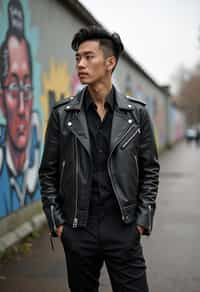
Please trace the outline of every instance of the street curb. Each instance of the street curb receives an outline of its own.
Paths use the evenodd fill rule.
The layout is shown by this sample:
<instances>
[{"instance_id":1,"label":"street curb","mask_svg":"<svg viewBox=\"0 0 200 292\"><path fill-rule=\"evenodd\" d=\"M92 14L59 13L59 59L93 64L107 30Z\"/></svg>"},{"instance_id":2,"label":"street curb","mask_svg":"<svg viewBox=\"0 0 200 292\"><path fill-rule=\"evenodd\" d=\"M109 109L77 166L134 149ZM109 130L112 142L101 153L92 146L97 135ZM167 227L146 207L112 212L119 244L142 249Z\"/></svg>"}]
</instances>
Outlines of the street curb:
<instances>
[{"instance_id":1,"label":"street curb","mask_svg":"<svg viewBox=\"0 0 200 292\"><path fill-rule=\"evenodd\" d=\"M34 216L27 222L23 224L11 232L8 233L0 238L0 253L2 253L7 249L17 243L21 240L27 236L35 230L37 230L44 226L46 223L46 218L43 212Z\"/></svg>"}]
</instances>

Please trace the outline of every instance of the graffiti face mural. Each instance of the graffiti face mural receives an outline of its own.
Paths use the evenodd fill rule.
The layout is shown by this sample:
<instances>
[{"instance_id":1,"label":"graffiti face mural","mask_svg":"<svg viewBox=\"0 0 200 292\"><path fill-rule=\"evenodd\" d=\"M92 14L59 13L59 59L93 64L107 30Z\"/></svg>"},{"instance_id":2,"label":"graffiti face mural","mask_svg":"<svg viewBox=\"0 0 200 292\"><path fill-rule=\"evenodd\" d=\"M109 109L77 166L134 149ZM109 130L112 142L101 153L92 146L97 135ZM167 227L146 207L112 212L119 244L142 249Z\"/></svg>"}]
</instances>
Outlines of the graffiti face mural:
<instances>
[{"instance_id":1,"label":"graffiti face mural","mask_svg":"<svg viewBox=\"0 0 200 292\"><path fill-rule=\"evenodd\" d=\"M20 207L33 201L39 198L39 190L37 173L39 164L40 136L40 129L39 112L33 109L34 96L33 87L33 59L31 53L31 44L24 33L25 17L22 3L18 0L11 0L3 3L4 13L7 9L8 26L0 50L0 107L2 115L6 123L0 125L0 183L1 187L0 192L0 216L5 216L16 210ZM5 20L5 14L0 16Z\"/></svg>"},{"instance_id":2,"label":"graffiti face mural","mask_svg":"<svg viewBox=\"0 0 200 292\"><path fill-rule=\"evenodd\" d=\"M32 103L33 94L32 93L32 83L29 63L28 58L27 46L24 40L20 42L14 37L12 36L8 42L8 46L9 64L8 74L3 86L4 90L4 96L3 109L7 122L7 128L8 134L7 138L10 145L14 150L23 151L27 146L30 130L31 123Z\"/></svg>"}]
</instances>

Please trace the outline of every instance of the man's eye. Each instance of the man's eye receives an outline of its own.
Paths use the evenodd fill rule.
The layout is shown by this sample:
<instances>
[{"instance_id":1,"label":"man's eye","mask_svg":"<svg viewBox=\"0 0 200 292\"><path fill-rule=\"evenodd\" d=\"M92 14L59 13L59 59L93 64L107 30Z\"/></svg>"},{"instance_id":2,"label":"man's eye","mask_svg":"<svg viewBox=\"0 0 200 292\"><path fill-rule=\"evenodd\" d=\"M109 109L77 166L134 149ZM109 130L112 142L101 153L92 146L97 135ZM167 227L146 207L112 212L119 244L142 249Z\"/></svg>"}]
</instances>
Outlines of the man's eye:
<instances>
[{"instance_id":1,"label":"man's eye","mask_svg":"<svg viewBox=\"0 0 200 292\"><path fill-rule=\"evenodd\" d=\"M24 90L27 91L31 91L32 89L32 88L31 84L25 84L24 86Z\"/></svg>"},{"instance_id":2,"label":"man's eye","mask_svg":"<svg viewBox=\"0 0 200 292\"><path fill-rule=\"evenodd\" d=\"M8 88L10 91L14 91L19 90L18 84L16 83L11 83L8 87Z\"/></svg>"},{"instance_id":3,"label":"man's eye","mask_svg":"<svg viewBox=\"0 0 200 292\"><path fill-rule=\"evenodd\" d=\"M92 55L87 55L86 58L88 60L92 59L94 56Z\"/></svg>"}]
</instances>

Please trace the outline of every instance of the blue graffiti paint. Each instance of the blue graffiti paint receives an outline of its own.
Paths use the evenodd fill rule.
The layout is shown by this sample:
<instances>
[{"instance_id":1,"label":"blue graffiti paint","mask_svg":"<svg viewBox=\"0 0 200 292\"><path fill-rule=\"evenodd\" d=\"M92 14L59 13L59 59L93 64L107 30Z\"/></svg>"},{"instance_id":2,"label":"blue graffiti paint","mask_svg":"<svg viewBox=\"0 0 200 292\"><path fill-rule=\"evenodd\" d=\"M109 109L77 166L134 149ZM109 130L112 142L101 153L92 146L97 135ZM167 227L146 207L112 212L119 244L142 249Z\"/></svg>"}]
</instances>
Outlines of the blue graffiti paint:
<instances>
[{"instance_id":1,"label":"blue graffiti paint","mask_svg":"<svg viewBox=\"0 0 200 292\"><path fill-rule=\"evenodd\" d=\"M39 47L39 33L38 28L31 26L31 17L29 3L27 0L17 1L21 4L24 16L24 39L29 45L31 53L32 71L33 99L32 111L30 120L31 125L28 144L26 148L26 158L22 171L16 171L14 163L12 160L12 154L7 145L6 134L8 130L7 125L7 120L0 111L0 217L8 215L19 208L34 201L39 199L40 195L38 179L38 170L41 148L41 132L43 117L42 107L40 102L41 90L41 86L40 79L41 69L40 65L37 61L37 55ZM0 34L0 47L5 39L9 24L8 19L8 6L10 2L9 0L0 1L0 27L1 25Z\"/></svg>"}]
</instances>

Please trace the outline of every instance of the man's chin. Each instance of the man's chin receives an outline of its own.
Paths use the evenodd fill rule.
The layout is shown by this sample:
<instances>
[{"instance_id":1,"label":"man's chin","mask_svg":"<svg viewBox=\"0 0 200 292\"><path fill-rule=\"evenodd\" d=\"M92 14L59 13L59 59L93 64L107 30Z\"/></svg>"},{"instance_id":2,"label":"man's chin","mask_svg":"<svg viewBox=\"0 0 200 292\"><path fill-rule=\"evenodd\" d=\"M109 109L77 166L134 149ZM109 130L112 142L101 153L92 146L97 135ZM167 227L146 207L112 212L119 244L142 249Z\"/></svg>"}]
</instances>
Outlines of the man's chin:
<instances>
[{"instance_id":1,"label":"man's chin","mask_svg":"<svg viewBox=\"0 0 200 292\"><path fill-rule=\"evenodd\" d=\"M28 140L25 136L21 136L16 142L15 140L15 147L18 151L23 152L26 150L28 144Z\"/></svg>"},{"instance_id":2,"label":"man's chin","mask_svg":"<svg viewBox=\"0 0 200 292\"><path fill-rule=\"evenodd\" d=\"M89 85L93 83L94 81L89 78L83 77L85 78L79 78L81 84L85 85Z\"/></svg>"},{"instance_id":3,"label":"man's chin","mask_svg":"<svg viewBox=\"0 0 200 292\"><path fill-rule=\"evenodd\" d=\"M80 83L84 85L88 85L90 83L88 81L84 80L80 80Z\"/></svg>"}]
</instances>

